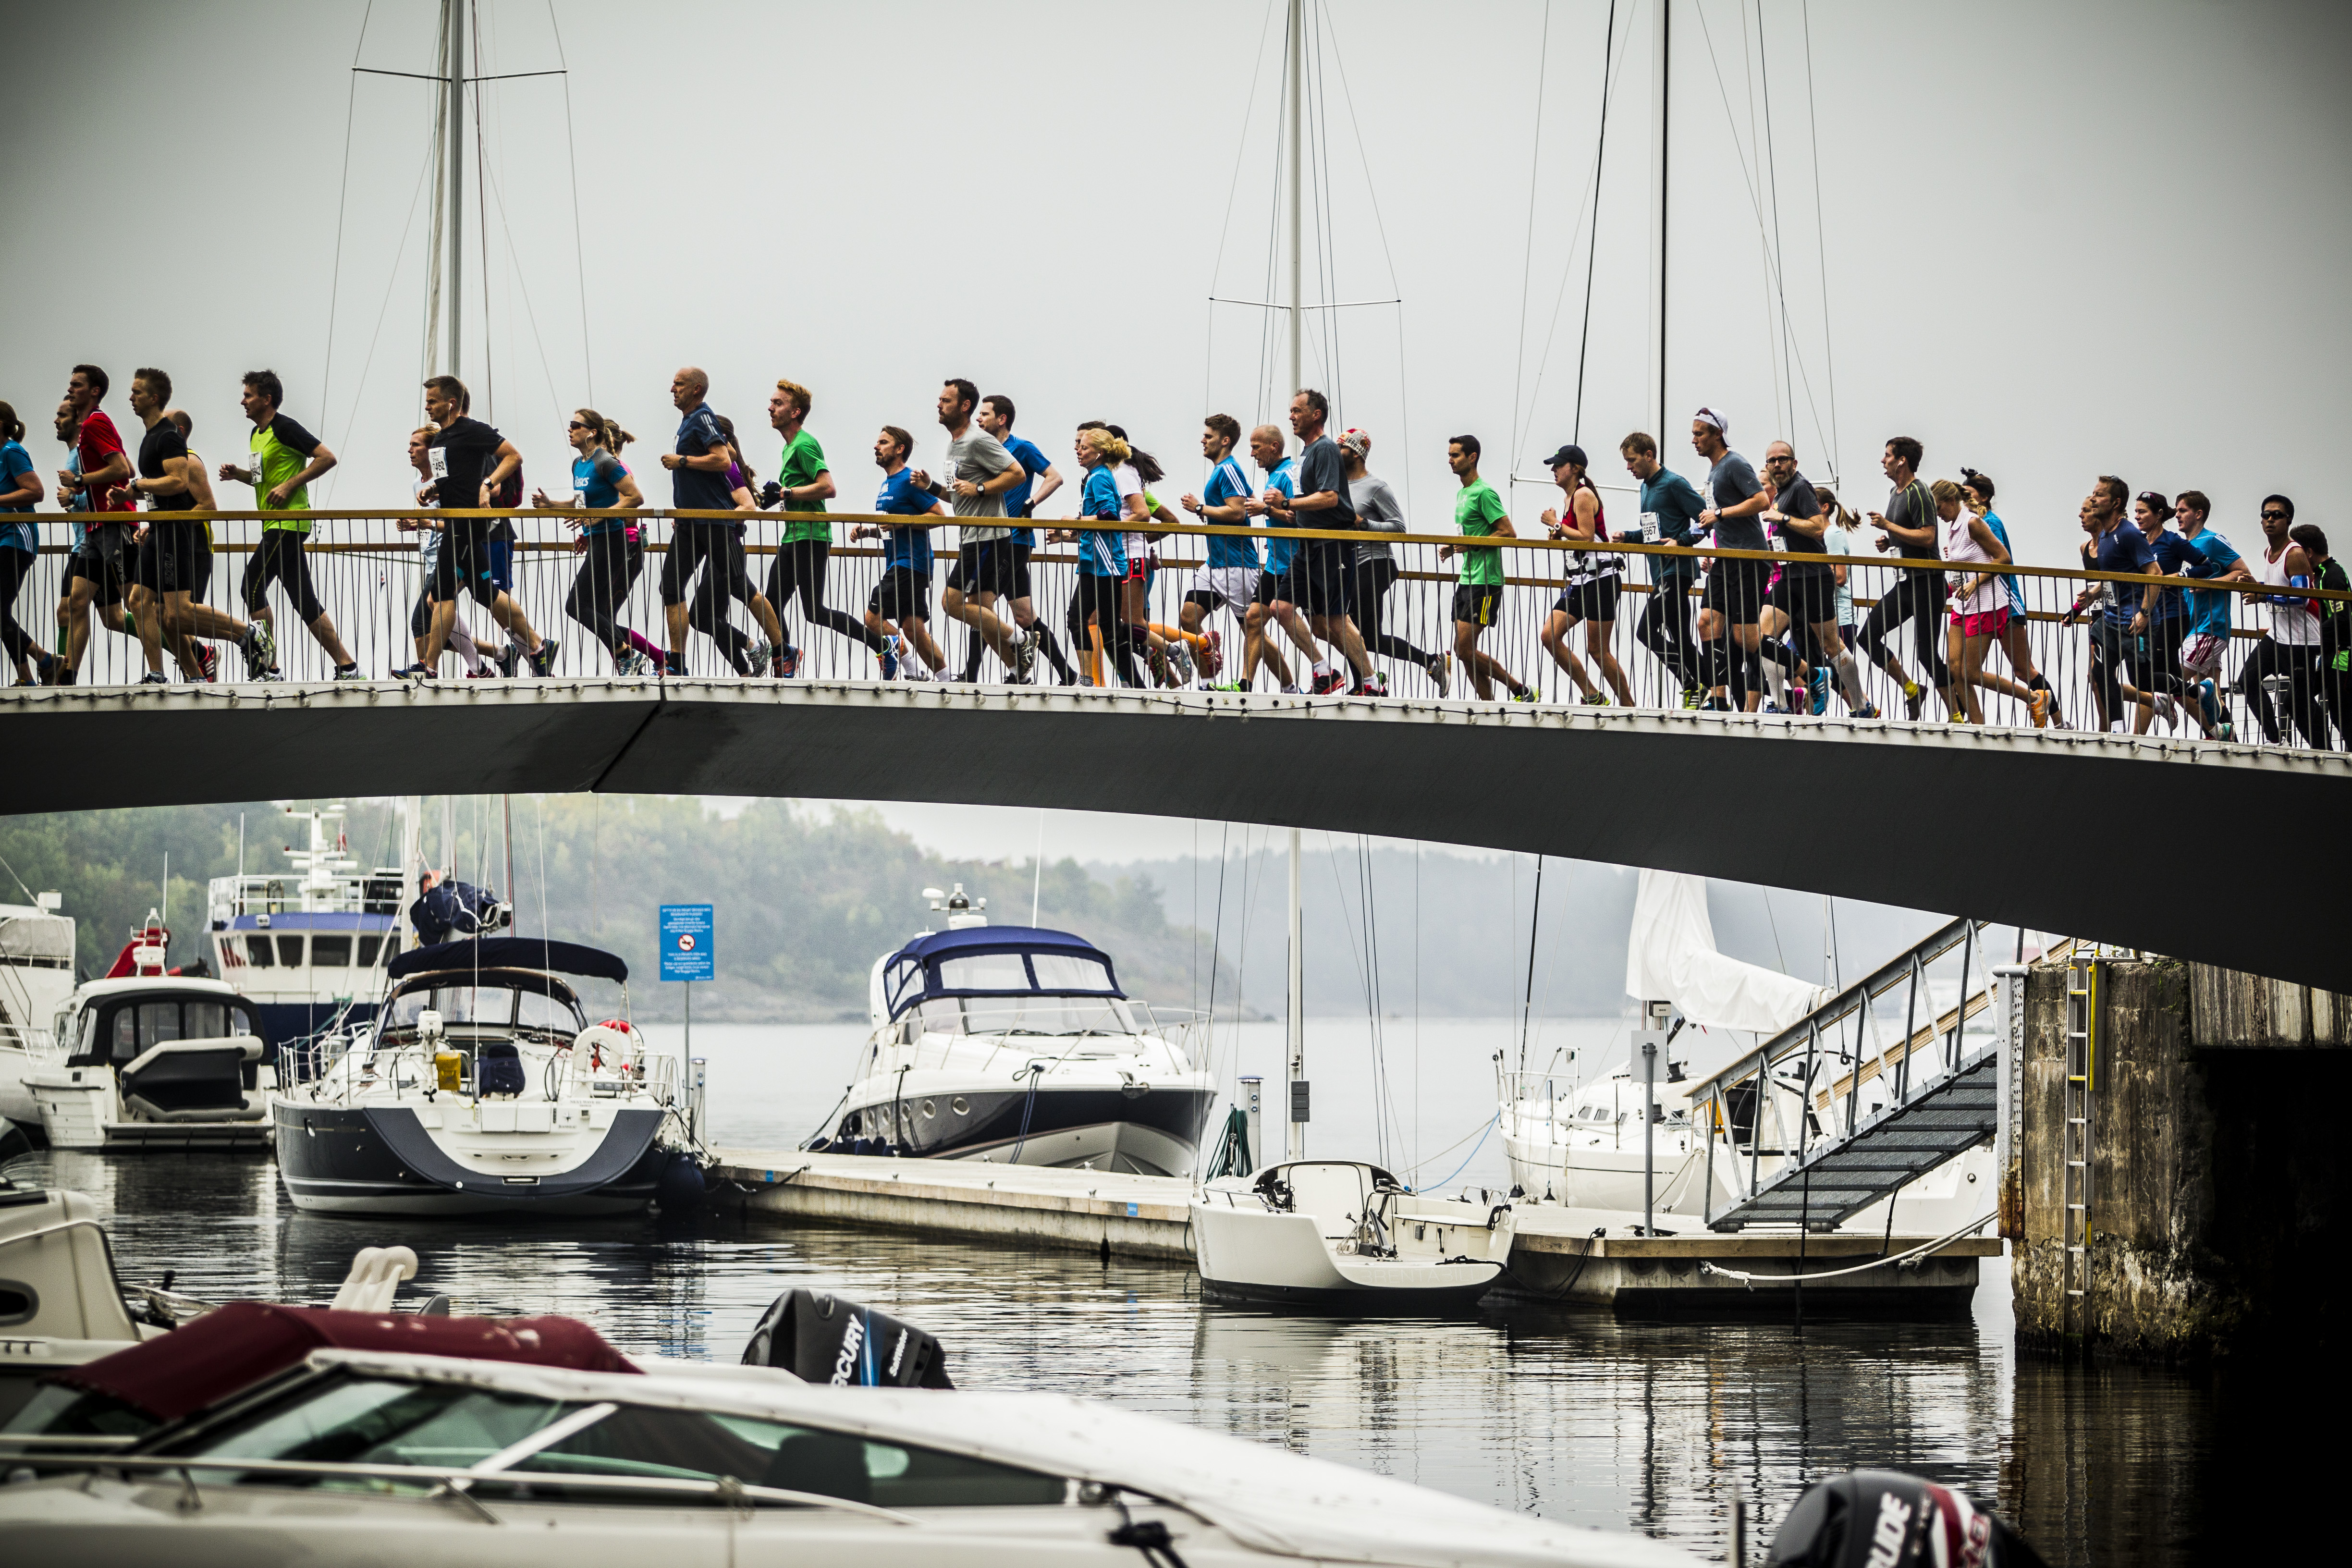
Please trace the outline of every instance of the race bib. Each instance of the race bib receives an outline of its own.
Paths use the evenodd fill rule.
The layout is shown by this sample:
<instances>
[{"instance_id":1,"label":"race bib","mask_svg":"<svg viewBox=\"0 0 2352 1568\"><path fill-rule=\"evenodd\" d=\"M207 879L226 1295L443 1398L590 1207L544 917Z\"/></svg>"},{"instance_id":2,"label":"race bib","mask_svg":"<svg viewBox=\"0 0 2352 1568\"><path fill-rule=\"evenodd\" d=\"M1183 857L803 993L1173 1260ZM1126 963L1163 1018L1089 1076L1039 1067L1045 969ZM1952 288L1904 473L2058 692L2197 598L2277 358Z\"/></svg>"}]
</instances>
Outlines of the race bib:
<instances>
[{"instance_id":1,"label":"race bib","mask_svg":"<svg viewBox=\"0 0 2352 1568\"><path fill-rule=\"evenodd\" d=\"M1711 479L1703 482L1700 489L1704 505L1706 510L1713 510L1717 507L1713 482Z\"/></svg>"},{"instance_id":2,"label":"race bib","mask_svg":"<svg viewBox=\"0 0 2352 1568\"><path fill-rule=\"evenodd\" d=\"M448 467L446 447L430 447L428 451L429 465L433 478L437 482L448 478Z\"/></svg>"},{"instance_id":3,"label":"race bib","mask_svg":"<svg viewBox=\"0 0 2352 1568\"><path fill-rule=\"evenodd\" d=\"M1657 544L1662 537L1659 514L1654 511L1644 511L1640 514L1641 538L1644 543Z\"/></svg>"}]
</instances>

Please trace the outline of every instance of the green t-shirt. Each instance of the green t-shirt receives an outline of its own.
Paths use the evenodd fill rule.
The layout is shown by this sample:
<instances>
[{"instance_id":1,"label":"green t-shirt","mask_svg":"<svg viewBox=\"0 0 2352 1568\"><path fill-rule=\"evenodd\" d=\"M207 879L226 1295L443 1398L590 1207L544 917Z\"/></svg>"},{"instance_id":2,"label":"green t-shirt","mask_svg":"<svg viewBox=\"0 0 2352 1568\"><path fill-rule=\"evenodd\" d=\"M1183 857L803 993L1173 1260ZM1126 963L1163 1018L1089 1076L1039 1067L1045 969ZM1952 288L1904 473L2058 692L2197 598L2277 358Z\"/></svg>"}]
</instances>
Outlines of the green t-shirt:
<instances>
[{"instance_id":1,"label":"green t-shirt","mask_svg":"<svg viewBox=\"0 0 2352 1568\"><path fill-rule=\"evenodd\" d=\"M1499 494L1481 479L1463 488L1456 498L1455 521L1465 537L1483 537L1493 533L1495 524L1507 518L1507 509ZM1458 581L1463 584L1500 585L1505 581L1499 548L1463 548L1458 550L1459 566Z\"/></svg>"},{"instance_id":2,"label":"green t-shirt","mask_svg":"<svg viewBox=\"0 0 2352 1568\"><path fill-rule=\"evenodd\" d=\"M256 428L249 438L249 468L254 477L255 510L274 510L268 495L274 487L301 473L320 447L318 439L290 417L279 412L267 424ZM286 519L268 521L266 529L285 529L307 534L310 529L307 488L294 489L285 504Z\"/></svg>"},{"instance_id":3,"label":"green t-shirt","mask_svg":"<svg viewBox=\"0 0 2352 1568\"><path fill-rule=\"evenodd\" d=\"M782 450L777 481L787 489L812 484L828 468L820 444L804 429L797 432ZM812 520L786 521L782 537L784 542L832 542L830 522ZM823 512L826 510L822 499L785 501L786 510Z\"/></svg>"}]
</instances>

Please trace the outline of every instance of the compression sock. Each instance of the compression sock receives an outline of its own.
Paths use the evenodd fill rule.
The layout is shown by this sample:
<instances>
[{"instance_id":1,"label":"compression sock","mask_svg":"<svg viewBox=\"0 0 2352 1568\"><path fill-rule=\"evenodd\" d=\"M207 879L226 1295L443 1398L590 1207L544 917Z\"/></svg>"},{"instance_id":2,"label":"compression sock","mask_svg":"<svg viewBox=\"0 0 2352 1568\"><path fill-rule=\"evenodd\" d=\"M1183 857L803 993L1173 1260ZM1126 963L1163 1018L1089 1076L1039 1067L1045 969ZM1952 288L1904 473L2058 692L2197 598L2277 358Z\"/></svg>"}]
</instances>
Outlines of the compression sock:
<instances>
[{"instance_id":1,"label":"compression sock","mask_svg":"<svg viewBox=\"0 0 2352 1568\"><path fill-rule=\"evenodd\" d=\"M968 637L968 656L961 679L966 684L978 683L986 649L984 640L975 632Z\"/></svg>"},{"instance_id":2,"label":"compression sock","mask_svg":"<svg viewBox=\"0 0 2352 1568\"><path fill-rule=\"evenodd\" d=\"M1789 708L1787 674L1777 661L1766 660L1762 666L1762 672L1771 702L1785 711Z\"/></svg>"},{"instance_id":3,"label":"compression sock","mask_svg":"<svg viewBox=\"0 0 2352 1568\"><path fill-rule=\"evenodd\" d=\"M1042 619L1034 624L1040 650L1066 684L1074 679L1075 672L1065 651L1050 628Z\"/></svg>"},{"instance_id":4,"label":"compression sock","mask_svg":"<svg viewBox=\"0 0 2352 1568\"><path fill-rule=\"evenodd\" d=\"M1851 649L1842 649L1835 665L1838 679L1852 709L1858 709L1868 705L1863 684L1859 665Z\"/></svg>"},{"instance_id":5,"label":"compression sock","mask_svg":"<svg viewBox=\"0 0 2352 1568\"><path fill-rule=\"evenodd\" d=\"M1100 626L1090 625L1087 629L1088 647L1085 653L1087 675L1087 684L1099 688L1104 687L1104 642Z\"/></svg>"}]
</instances>

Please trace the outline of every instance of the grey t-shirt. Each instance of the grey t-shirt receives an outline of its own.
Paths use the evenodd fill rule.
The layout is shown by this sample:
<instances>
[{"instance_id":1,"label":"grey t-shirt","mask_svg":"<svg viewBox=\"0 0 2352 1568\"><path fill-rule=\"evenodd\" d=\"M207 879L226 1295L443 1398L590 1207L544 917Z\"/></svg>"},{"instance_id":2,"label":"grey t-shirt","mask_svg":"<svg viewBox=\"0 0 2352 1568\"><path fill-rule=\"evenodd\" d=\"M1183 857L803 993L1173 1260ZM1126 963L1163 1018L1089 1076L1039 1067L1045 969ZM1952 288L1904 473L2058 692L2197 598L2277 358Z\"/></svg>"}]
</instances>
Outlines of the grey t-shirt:
<instances>
[{"instance_id":1,"label":"grey t-shirt","mask_svg":"<svg viewBox=\"0 0 2352 1568\"><path fill-rule=\"evenodd\" d=\"M949 444L944 473L939 478L942 486L961 479L980 484L1016 464L998 439L973 424ZM958 518L1001 519L1006 517L1003 495L950 496L951 510ZM970 543L1009 537L1012 528L967 523L959 527L960 542Z\"/></svg>"},{"instance_id":2,"label":"grey t-shirt","mask_svg":"<svg viewBox=\"0 0 2352 1568\"><path fill-rule=\"evenodd\" d=\"M1749 461L1734 450L1727 450L1711 468L1707 482L1709 504L1717 513L1760 492L1760 483ZM1719 517L1713 535L1717 545L1727 549L1764 551L1769 549L1764 526L1757 516L1738 518Z\"/></svg>"},{"instance_id":3,"label":"grey t-shirt","mask_svg":"<svg viewBox=\"0 0 2352 1568\"><path fill-rule=\"evenodd\" d=\"M1407 531L1406 522L1394 490L1386 480L1369 473L1362 479L1348 482L1349 499L1362 529L1376 533L1402 533ZM1393 559L1389 544L1369 539L1354 544L1356 563Z\"/></svg>"},{"instance_id":4,"label":"grey t-shirt","mask_svg":"<svg viewBox=\"0 0 2352 1568\"><path fill-rule=\"evenodd\" d=\"M1352 530L1358 526L1343 459L1336 444L1326 435L1308 444L1299 457L1296 494L1304 497L1328 491L1335 493L1339 505L1323 512L1301 514L1301 526L1318 530ZM1341 550L1348 548L1338 542L1330 542L1328 548Z\"/></svg>"}]
</instances>

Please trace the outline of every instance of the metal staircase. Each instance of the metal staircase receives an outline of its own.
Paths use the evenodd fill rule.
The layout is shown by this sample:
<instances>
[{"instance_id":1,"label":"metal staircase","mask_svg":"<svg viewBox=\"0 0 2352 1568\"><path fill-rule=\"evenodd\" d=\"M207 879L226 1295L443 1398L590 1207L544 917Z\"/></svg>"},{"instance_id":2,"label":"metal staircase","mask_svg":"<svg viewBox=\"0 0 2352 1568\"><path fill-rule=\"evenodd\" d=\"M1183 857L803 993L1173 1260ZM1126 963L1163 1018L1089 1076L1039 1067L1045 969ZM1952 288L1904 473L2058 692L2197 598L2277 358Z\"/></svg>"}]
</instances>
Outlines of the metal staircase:
<instances>
[{"instance_id":1,"label":"metal staircase","mask_svg":"<svg viewBox=\"0 0 2352 1568\"><path fill-rule=\"evenodd\" d=\"M1997 1135L2000 1068L2007 1030L1970 1037L1966 1024L1993 1003L1992 978L1977 948L1984 921L1956 921L1691 1090L1693 1114L1707 1132L1709 1160L1732 1200L1717 1213L1715 1182L1710 1182L1707 1224L1719 1231L1775 1225L1828 1230L1906 1184ZM1958 951L1959 1002L1920 1023L1929 965ZM1875 1049L1878 1005L1900 989L1906 993L1904 1035ZM1867 1086L1880 1083L1885 1103L1864 1110Z\"/></svg>"}]
</instances>

